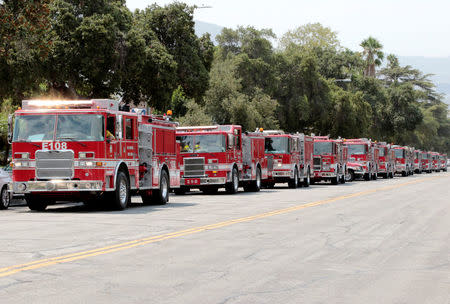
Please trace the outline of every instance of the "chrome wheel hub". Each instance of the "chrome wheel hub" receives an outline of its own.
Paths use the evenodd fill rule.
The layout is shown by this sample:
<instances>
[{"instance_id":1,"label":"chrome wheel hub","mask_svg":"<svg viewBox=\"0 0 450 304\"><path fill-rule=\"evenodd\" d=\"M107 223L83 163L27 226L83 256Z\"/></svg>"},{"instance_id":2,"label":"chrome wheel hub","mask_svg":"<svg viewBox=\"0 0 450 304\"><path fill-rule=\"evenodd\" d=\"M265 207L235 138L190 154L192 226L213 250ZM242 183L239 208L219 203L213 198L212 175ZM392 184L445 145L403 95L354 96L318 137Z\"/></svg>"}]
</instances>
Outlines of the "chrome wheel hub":
<instances>
[{"instance_id":1,"label":"chrome wheel hub","mask_svg":"<svg viewBox=\"0 0 450 304\"><path fill-rule=\"evenodd\" d=\"M120 181L119 188L119 195L120 203L123 205L125 205L127 200L127 186L124 180L123 179Z\"/></svg>"}]
</instances>

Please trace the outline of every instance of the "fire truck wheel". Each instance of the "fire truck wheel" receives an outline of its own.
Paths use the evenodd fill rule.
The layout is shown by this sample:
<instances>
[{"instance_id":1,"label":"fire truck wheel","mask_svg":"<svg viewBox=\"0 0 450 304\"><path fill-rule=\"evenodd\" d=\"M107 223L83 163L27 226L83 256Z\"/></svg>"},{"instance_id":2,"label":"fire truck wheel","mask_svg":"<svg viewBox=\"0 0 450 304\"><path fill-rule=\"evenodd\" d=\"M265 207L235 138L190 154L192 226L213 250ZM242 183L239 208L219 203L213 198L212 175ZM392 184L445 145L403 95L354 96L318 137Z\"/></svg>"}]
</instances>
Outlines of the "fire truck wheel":
<instances>
[{"instance_id":1,"label":"fire truck wheel","mask_svg":"<svg viewBox=\"0 0 450 304\"><path fill-rule=\"evenodd\" d=\"M111 193L111 199L109 203L112 204L112 207L117 210L122 210L126 208L130 200L130 188L129 181L126 174L122 171L119 171L116 178L116 189L115 191Z\"/></svg>"},{"instance_id":2,"label":"fire truck wheel","mask_svg":"<svg viewBox=\"0 0 450 304\"><path fill-rule=\"evenodd\" d=\"M25 198L27 205L28 206L30 210L37 211L43 211L47 208L48 204L47 202L41 201L37 198L31 195L26 195Z\"/></svg>"},{"instance_id":3,"label":"fire truck wheel","mask_svg":"<svg viewBox=\"0 0 450 304\"><path fill-rule=\"evenodd\" d=\"M8 191L6 184L1 190L1 200L0 209L6 209L9 207L11 199L11 195Z\"/></svg>"},{"instance_id":4,"label":"fire truck wheel","mask_svg":"<svg viewBox=\"0 0 450 304\"><path fill-rule=\"evenodd\" d=\"M378 176L377 173L373 173L372 176L372 180L377 180Z\"/></svg>"},{"instance_id":5,"label":"fire truck wheel","mask_svg":"<svg viewBox=\"0 0 450 304\"><path fill-rule=\"evenodd\" d=\"M369 173L365 173L364 176L364 180L366 181L370 181L370 177L371 177Z\"/></svg>"},{"instance_id":6,"label":"fire truck wheel","mask_svg":"<svg viewBox=\"0 0 450 304\"><path fill-rule=\"evenodd\" d=\"M288 185L288 187L293 189L298 188L298 172L297 168L295 168L294 173L294 178L289 180Z\"/></svg>"},{"instance_id":7,"label":"fire truck wheel","mask_svg":"<svg viewBox=\"0 0 450 304\"><path fill-rule=\"evenodd\" d=\"M311 183L311 179L310 172L311 171L307 170L307 175L303 182L303 186L305 187L309 187Z\"/></svg>"},{"instance_id":8,"label":"fire truck wheel","mask_svg":"<svg viewBox=\"0 0 450 304\"><path fill-rule=\"evenodd\" d=\"M256 180L254 181L252 181L244 185L244 191L249 192L256 192L260 191L262 182L261 181L261 171L259 167L257 167L256 176Z\"/></svg>"},{"instance_id":9,"label":"fire truck wheel","mask_svg":"<svg viewBox=\"0 0 450 304\"><path fill-rule=\"evenodd\" d=\"M345 174L341 176L340 182L341 184L345 184L346 183Z\"/></svg>"},{"instance_id":10,"label":"fire truck wheel","mask_svg":"<svg viewBox=\"0 0 450 304\"><path fill-rule=\"evenodd\" d=\"M340 184L339 183L339 176L337 176L332 178L331 179L331 184L336 185Z\"/></svg>"},{"instance_id":11,"label":"fire truck wheel","mask_svg":"<svg viewBox=\"0 0 450 304\"><path fill-rule=\"evenodd\" d=\"M159 189L155 190L153 190L152 197L152 202L153 204L162 205L166 204L169 200L169 194L170 184L169 177L167 173L167 171L163 170L161 171Z\"/></svg>"},{"instance_id":12,"label":"fire truck wheel","mask_svg":"<svg viewBox=\"0 0 450 304\"><path fill-rule=\"evenodd\" d=\"M349 177L350 175L349 181L354 181L355 179L355 174L353 170L349 170Z\"/></svg>"},{"instance_id":13,"label":"fire truck wheel","mask_svg":"<svg viewBox=\"0 0 450 304\"><path fill-rule=\"evenodd\" d=\"M402 171L402 176L405 177L407 176L407 172L406 171Z\"/></svg>"},{"instance_id":14,"label":"fire truck wheel","mask_svg":"<svg viewBox=\"0 0 450 304\"><path fill-rule=\"evenodd\" d=\"M232 181L226 184L225 189L226 187L226 192L229 194L234 194L238 192L239 182L238 172L237 171L235 167L232 171Z\"/></svg>"}]
</instances>

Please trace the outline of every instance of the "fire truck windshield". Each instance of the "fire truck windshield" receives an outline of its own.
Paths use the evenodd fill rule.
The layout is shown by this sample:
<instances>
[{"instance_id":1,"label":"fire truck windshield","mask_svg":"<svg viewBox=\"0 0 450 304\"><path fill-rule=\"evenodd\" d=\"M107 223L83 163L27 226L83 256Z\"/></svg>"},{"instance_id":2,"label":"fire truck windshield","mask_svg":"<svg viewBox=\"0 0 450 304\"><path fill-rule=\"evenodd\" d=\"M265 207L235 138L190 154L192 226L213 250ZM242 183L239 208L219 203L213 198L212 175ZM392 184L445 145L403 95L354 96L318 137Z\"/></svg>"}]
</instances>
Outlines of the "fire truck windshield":
<instances>
[{"instance_id":1,"label":"fire truck windshield","mask_svg":"<svg viewBox=\"0 0 450 304\"><path fill-rule=\"evenodd\" d=\"M57 122L56 136L56 140L73 141L104 141L104 118L102 115L90 114L76 115L66 114L64 115L58 115Z\"/></svg>"},{"instance_id":2,"label":"fire truck windshield","mask_svg":"<svg viewBox=\"0 0 450 304\"><path fill-rule=\"evenodd\" d=\"M180 141L181 153L203 153L226 152L226 143L225 136L221 134L209 134L207 135L193 135L179 136L176 138Z\"/></svg>"},{"instance_id":3,"label":"fire truck windshield","mask_svg":"<svg viewBox=\"0 0 450 304\"><path fill-rule=\"evenodd\" d=\"M401 149L395 149L395 157L398 158L405 158L405 150Z\"/></svg>"},{"instance_id":4,"label":"fire truck windshield","mask_svg":"<svg viewBox=\"0 0 450 304\"><path fill-rule=\"evenodd\" d=\"M318 155L331 154L333 153L333 143L331 142L314 142L314 155Z\"/></svg>"},{"instance_id":5,"label":"fire truck windshield","mask_svg":"<svg viewBox=\"0 0 450 304\"><path fill-rule=\"evenodd\" d=\"M21 115L16 117L14 132L13 141L18 142L33 142L58 140L69 141L104 141L104 116L93 114L73 115L69 114L59 115L48 115ZM55 124L57 125L56 136L55 136Z\"/></svg>"},{"instance_id":6,"label":"fire truck windshield","mask_svg":"<svg viewBox=\"0 0 450 304\"><path fill-rule=\"evenodd\" d=\"M265 152L268 153L279 154L283 154L288 153L289 149L288 148L288 137L266 137L265 142Z\"/></svg>"},{"instance_id":7,"label":"fire truck windshield","mask_svg":"<svg viewBox=\"0 0 450 304\"><path fill-rule=\"evenodd\" d=\"M366 145L362 144L349 144L348 147L348 154L351 155L362 155L366 154Z\"/></svg>"},{"instance_id":8,"label":"fire truck windshield","mask_svg":"<svg viewBox=\"0 0 450 304\"><path fill-rule=\"evenodd\" d=\"M45 140L53 140L54 128L56 119L55 115L21 115L16 117L15 121L13 139L14 142L37 142Z\"/></svg>"},{"instance_id":9,"label":"fire truck windshield","mask_svg":"<svg viewBox=\"0 0 450 304\"><path fill-rule=\"evenodd\" d=\"M379 156L384 157L385 156L385 152L386 148L379 148Z\"/></svg>"}]
</instances>

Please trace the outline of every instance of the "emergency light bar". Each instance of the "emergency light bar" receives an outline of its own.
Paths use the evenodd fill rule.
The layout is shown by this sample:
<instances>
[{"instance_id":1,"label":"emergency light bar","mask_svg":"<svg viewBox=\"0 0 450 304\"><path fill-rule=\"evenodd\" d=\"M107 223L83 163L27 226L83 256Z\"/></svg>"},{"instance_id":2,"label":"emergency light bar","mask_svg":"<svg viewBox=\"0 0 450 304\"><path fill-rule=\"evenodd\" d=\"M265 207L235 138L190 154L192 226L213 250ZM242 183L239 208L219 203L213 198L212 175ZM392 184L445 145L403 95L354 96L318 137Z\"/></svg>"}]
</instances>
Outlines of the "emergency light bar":
<instances>
[{"instance_id":1,"label":"emergency light bar","mask_svg":"<svg viewBox=\"0 0 450 304\"><path fill-rule=\"evenodd\" d=\"M93 99L89 100L22 100L22 109L27 110L50 109L106 109L113 110L117 111L119 102L115 100L103 99Z\"/></svg>"},{"instance_id":2,"label":"emergency light bar","mask_svg":"<svg viewBox=\"0 0 450 304\"><path fill-rule=\"evenodd\" d=\"M280 130L265 130L262 132L266 135L284 135L285 133L284 131Z\"/></svg>"},{"instance_id":3,"label":"emergency light bar","mask_svg":"<svg viewBox=\"0 0 450 304\"><path fill-rule=\"evenodd\" d=\"M186 127L177 127L177 130L181 131L190 132L201 131L216 130L220 131L227 132L231 131L232 126L230 125L215 125L211 126L206 126Z\"/></svg>"}]
</instances>

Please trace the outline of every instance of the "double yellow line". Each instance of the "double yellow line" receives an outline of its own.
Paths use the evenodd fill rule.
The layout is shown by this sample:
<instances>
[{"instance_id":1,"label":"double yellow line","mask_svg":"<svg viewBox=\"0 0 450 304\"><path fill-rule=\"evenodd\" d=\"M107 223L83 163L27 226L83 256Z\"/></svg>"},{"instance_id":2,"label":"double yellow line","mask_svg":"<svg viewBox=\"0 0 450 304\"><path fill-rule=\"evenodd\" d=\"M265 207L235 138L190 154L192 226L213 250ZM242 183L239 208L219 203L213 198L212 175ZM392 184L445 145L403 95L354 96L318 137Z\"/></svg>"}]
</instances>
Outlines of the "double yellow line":
<instances>
[{"instance_id":1,"label":"double yellow line","mask_svg":"<svg viewBox=\"0 0 450 304\"><path fill-rule=\"evenodd\" d=\"M326 204L338 201L365 195L381 191L389 190L425 181L433 180L440 177L434 177L432 178L425 178L411 181L395 185L378 188L318 201L263 213L251 216L230 220L208 225L196 227L188 229L160 235L138 239L113 245L85 251L78 252L57 257L42 259L27 263L0 268L0 277L6 277L21 272L45 267L57 264L66 263L87 258L120 251L152 243L159 242L164 240L176 238L201 232L220 228L240 223L246 222L291 212L307 208Z\"/></svg>"}]
</instances>

